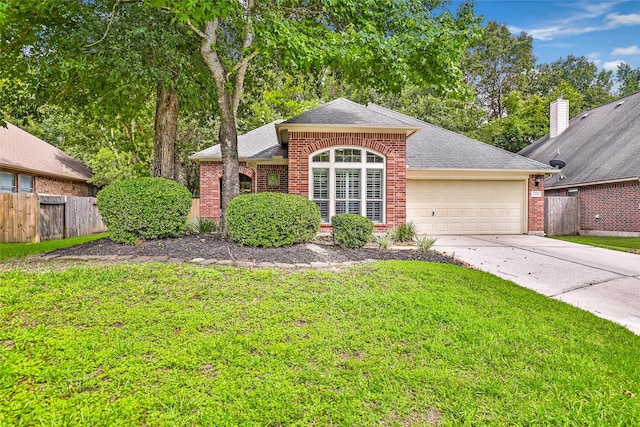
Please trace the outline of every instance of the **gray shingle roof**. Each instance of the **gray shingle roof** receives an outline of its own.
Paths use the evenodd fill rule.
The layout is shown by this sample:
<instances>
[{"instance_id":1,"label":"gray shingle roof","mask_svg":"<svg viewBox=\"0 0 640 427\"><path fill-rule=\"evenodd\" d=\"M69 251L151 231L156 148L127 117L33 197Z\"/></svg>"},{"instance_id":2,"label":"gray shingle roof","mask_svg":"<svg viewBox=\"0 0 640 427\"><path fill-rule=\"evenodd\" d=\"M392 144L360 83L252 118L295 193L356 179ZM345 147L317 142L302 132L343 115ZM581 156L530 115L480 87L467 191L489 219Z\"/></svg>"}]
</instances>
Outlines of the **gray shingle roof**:
<instances>
[{"instance_id":1,"label":"gray shingle roof","mask_svg":"<svg viewBox=\"0 0 640 427\"><path fill-rule=\"evenodd\" d=\"M384 114L377 112L362 105L343 98L339 98L330 102L283 122L283 124L311 124L334 125L356 125L371 126L408 127L407 123Z\"/></svg>"},{"instance_id":2,"label":"gray shingle roof","mask_svg":"<svg viewBox=\"0 0 640 427\"><path fill-rule=\"evenodd\" d=\"M481 142L386 108L369 103L368 108L422 129L407 139L407 164L409 169L493 169L500 170L553 171L551 167L527 158Z\"/></svg>"},{"instance_id":3,"label":"gray shingle roof","mask_svg":"<svg viewBox=\"0 0 640 427\"><path fill-rule=\"evenodd\" d=\"M0 169L10 169L23 171L28 173L82 181L87 181L92 175L90 168L80 161L73 158L57 148L19 128L7 122L6 128L0 126Z\"/></svg>"},{"instance_id":4,"label":"gray shingle roof","mask_svg":"<svg viewBox=\"0 0 640 427\"><path fill-rule=\"evenodd\" d=\"M556 175L545 180L545 188L563 187L582 184L636 178L640 175L640 92L592 109L579 115L569 122L569 127L558 137L551 139L547 135L519 152L520 154L547 164L553 159L563 160L567 164L562 170L562 175Z\"/></svg>"},{"instance_id":5,"label":"gray shingle roof","mask_svg":"<svg viewBox=\"0 0 640 427\"><path fill-rule=\"evenodd\" d=\"M263 126L248 132L238 137L238 151L239 159L244 160L267 160L273 157L287 157L286 149L281 146L278 142L276 134L275 124L282 122L276 121ZM203 160L210 159L217 160L222 159L220 145L218 144L190 156L191 160Z\"/></svg>"}]
</instances>

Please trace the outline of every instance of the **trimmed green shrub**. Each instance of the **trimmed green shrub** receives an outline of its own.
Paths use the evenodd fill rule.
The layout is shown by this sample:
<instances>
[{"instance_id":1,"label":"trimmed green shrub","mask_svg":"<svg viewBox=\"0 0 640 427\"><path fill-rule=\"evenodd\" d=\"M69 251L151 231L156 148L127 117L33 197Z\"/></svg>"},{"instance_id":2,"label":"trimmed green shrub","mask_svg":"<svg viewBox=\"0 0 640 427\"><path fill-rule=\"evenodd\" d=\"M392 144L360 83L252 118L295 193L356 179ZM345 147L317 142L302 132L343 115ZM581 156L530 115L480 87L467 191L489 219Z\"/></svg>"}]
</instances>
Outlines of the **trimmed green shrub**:
<instances>
[{"instance_id":1,"label":"trimmed green shrub","mask_svg":"<svg viewBox=\"0 0 640 427\"><path fill-rule=\"evenodd\" d=\"M173 181L162 178L139 178L118 182L110 185L101 190L97 196L97 206L104 222L111 234L111 239L117 242L133 244L142 239L155 239L180 236L186 229L187 219L191 206L191 193L184 187Z\"/></svg>"},{"instance_id":2,"label":"trimmed green shrub","mask_svg":"<svg viewBox=\"0 0 640 427\"><path fill-rule=\"evenodd\" d=\"M374 226L373 222L369 219L360 215L354 214L339 214L332 217L331 221L332 227L332 237L335 244L343 248L352 248L357 249L363 247L371 240Z\"/></svg>"},{"instance_id":3,"label":"trimmed green shrub","mask_svg":"<svg viewBox=\"0 0 640 427\"><path fill-rule=\"evenodd\" d=\"M242 245L262 247L278 247L311 241L318 233L321 221L321 217L319 209L313 201L293 194L273 193L266 192L255 194L245 194L232 199L228 206L226 213L226 219L230 237L234 241Z\"/></svg>"}]
</instances>

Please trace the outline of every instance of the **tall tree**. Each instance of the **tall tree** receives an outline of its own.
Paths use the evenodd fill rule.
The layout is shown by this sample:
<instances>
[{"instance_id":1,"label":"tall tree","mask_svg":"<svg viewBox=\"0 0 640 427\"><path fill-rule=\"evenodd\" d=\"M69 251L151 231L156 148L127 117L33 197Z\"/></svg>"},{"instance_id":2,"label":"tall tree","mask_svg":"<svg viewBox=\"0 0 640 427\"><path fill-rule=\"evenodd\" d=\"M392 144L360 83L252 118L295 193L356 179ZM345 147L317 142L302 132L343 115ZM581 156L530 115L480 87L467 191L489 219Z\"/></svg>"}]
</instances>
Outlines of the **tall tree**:
<instances>
[{"instance_id":1,"label":"tall tree","mask_svg":"<svg viewBox=\"0 0 640 427\"><path fill-rule=\"evenodd\" d=\"M523 32L514 36L505 25L491 20L482 31L482 40L470 49L463 63L467 81L475 90L477 102L489 112L490 117L503 117L505 113L505 98L511 91L520 89L524 83L524 74L534 67L535 59L533 55L532 38Z\"/></svg>"},{"instance_id":2,"label":"tall tree","mask_svg":"<svg viewBox=\"0 0 640 427\"><path fill-rule=\"evenodd\" d=\"M640 68L633 69L630 64L626 63L621 63L618 67L616 71L615 79L620 85L618 93L620 96L624 96L632 94L640 91Z\"/></svg>"},{"instance_id":3,"label":"tall tree","mask_svg":"<svg viewBox=\"0 0 640 427\"><path fill-rule=\"evenodd\" d=\"M473 39L477 22L470 3L461 4L456 18L444 9L442 1L370 0L325 0L289 1L223 0L216 2L200 3L189 0L145 0L146 4L154 8L171 11L177 20L190 28L199 38L200 52L215 85L221 122L219 136L223 161L222 222L229 201L239 193L239 166L237 156L237 117L245 87L245 78L250 64L277 64L295 71L328 65L345 80L356 79L361 84L397 91L409 82L442 89L461 90L458 62L463 52Z\"/></svg>"},{"instance_id":4,"label":"tall tree","mask_svg":"<svg viewBox=\"0 0 640 427\"><path fill-rule=\"evenodd\" d=\"M597 65L583 56L577 57L569 54L566 58L561 58L549 64L542 64L537 67L535 72L530 74L529 85L529 91L544 97L550 96L555 93L562 94L562 88L577 92L581 98L579 103L570 103L572 117L585 109L589 109L610 101L612 97L610 93L613 85L612 72L604 70L599 71Z\"/></svg>"},{"instance_id":5,"label":"tall tree","mask_svg":"<svg viewBox=\"0 0 640 427\"><path fill-rule=\"evenodd\" d=\"M120 117L123 123L130 123L147 110L147 103L152 98L155 102L153 175L174 179L178 177L176 143L180 105L212 109L211 86L207 78L200 78L207 69L198 61L194 60L200 53L183 27L171 25L171 14L158 10L149 10L139 1L101 0L8 0L4 5L0 22L0 39L6 42L0 49L0 59L4 71L10 76L27 78L40 105L49 104L73 108L77 111L91 109L96 117Z\"/></svg>"}]
</instances>

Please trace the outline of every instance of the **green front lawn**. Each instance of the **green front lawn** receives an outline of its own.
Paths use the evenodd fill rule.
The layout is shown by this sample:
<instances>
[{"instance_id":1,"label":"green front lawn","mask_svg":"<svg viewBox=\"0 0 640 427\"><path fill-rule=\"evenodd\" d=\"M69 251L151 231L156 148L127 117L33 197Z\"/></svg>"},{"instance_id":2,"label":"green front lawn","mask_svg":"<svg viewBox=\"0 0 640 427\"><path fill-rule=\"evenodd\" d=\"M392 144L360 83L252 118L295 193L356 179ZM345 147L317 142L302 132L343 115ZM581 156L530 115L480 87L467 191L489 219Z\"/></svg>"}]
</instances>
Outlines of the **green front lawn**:
<instances>
[{"instance_id":1,"label":"green front lawn","mask_svg":"<svg viewBox=\"0 0 640 427\"><path fill-rule=\"evenodd\" d=\"M640 425L640 338L619 326L486 273L449 265L393 261L373 263L336 273L321 271L286 272L162 264L76 267L61 271L0 271L0 403L0 425L295 426L538 425Z\"/></svg>"},{"instance_id":2,"label":"green front lawn","mask_svg":"<svg viewBox=\"0 0 640 427\"><path fill-rule=\"evenodd\" d=\"M640 253L640 238L630 237L616 237L594 236L553 236L554 239L562 240L582 244L599 247L621 251L636 253Z\"/></svg>"},{"instance_id":3,"label":"green front lawn","mask_svg":"<svg viewBox=\"0 0 640 427\"><path fill-rule=\"evenodd\" d=\"M106 237L109 233L102 233L89 236L85 236L58 240L53 240L36 243L0 243L0 261L12 258L19 258L43 253L52 251L56 249L72 246L84 243Z\"/></svg>"}]
</instances>

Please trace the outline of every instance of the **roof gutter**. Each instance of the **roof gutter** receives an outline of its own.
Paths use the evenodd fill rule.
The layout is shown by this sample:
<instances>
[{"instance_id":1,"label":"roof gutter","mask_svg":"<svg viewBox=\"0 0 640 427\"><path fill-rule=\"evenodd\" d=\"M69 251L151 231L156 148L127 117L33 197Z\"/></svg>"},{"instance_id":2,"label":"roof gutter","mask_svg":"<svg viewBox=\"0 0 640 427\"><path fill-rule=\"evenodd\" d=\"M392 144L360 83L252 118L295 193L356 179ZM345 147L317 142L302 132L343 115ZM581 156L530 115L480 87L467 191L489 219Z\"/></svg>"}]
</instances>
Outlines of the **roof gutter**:
<instances>
[{"instance_id":1,"label":"roof gutter","mask_svg":"<svg viewBox=\"0 0 640 427\"><path fill-rule=\"evenodd\" d=\"M85 177L81 177L55 173L38 170L31 169L13 165L8 165L2 164L0 168L7 172L15 172L29 174L35 176L39 176L48 178L61 179L86 183L93 176Z\"/></svg>"}]
</instances>

